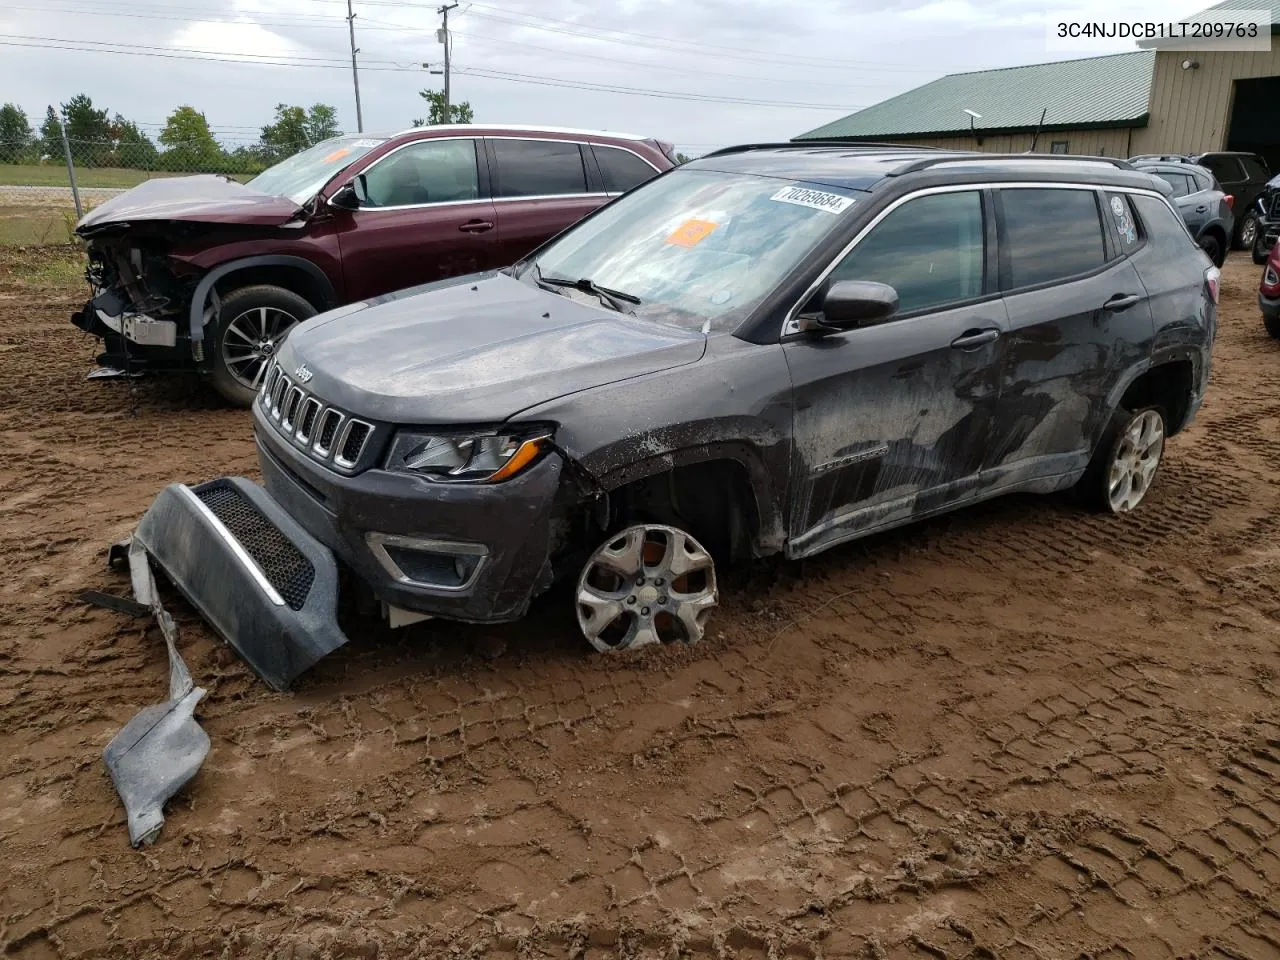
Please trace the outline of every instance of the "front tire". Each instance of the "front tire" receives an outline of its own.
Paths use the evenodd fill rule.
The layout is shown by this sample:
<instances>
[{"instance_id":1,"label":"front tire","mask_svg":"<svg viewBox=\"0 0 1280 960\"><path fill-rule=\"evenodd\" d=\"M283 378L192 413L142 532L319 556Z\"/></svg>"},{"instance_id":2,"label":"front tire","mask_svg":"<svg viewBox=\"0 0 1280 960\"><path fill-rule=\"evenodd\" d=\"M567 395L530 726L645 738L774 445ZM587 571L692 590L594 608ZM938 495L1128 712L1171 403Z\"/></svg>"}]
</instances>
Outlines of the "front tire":
<instances>
[{"instance_id":1,"label":"front tire","mask_svg":"<svg viewBox=\"0 0 1280 960\"><path fill-rule=\"evenodd\" d=\"M1266 238L1264 232L1259 230L1256 235L1251 248L1251 257L1255 265L1262 265L1266 263L1269 257L1270 251L1266 244Z\"/></svg>"},{"instance_id":2,"label":"front tire","mask_svg":"<svg viewBox=\"0 0 1280 960\"><path fill-rule=\"evenodd\" d=\"M307 300L289 290L271 285L255 285L236 290L223 298L211 345L212 358L211 383L222 396L235 406L248 407L252 402L274 356L289 331L300 322L315 315L317 311Z\"/></svg>"},{"instance_id":3,"label":"front tire","mask_svg":"<svg viewBox=\"0 0 1280 960\"><path fill-rule=\"evenodd\" d=\"M1166 429L1164 412L1156 407L1149 407L1132 412L1118 409L1081 482L1082 492L1090 503L1100 511L1117 515L1131 512L1142 502L1152 486L1163 454Z\"/></svg>"},{"instance_id":4,"label":"front tire","mask_svg":"<svg viewBox=\"0 0 1280 960\"><path fill-rule=\"evenodd\" d=\"M575 600L579 625L585 637L597 651L611 653L656 643L696 643L703 638L708 617L719 603L714 562L709 552L687 532L665 524L643 523L629 526L611 535L588 559L579 576Z\"/></svg>"},{"instance_id":5,"label":"front tire","mask_svg":"<svg viewBox=\"0 0 1280 960\"><path fill-rule=\"evenodd\" d=\"M1280 315L1274 316L1269 316L1263 315L1264 326L1269 336L1276 339L1280 339Z\"/></svg>"}]
</instances>

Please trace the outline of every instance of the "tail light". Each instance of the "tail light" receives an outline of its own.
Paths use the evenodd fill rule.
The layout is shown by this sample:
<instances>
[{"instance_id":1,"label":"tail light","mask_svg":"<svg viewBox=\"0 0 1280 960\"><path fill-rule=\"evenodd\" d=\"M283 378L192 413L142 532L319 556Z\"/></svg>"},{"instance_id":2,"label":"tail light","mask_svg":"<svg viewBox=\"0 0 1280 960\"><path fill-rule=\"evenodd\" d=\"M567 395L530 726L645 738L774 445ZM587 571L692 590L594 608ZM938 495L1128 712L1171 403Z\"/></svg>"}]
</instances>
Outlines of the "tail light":
<instances>
[{"instance_id":1,"label":"tail light","mask_svg":"<svg viewBox=\"0 0 1280 960\"><path fill-rule=\"evenodd\" d=\"M1205 274L1205 284L1211 298L1215 306L1219 303L1220 283L1221 273L1217 267L1210 267Z\"/></svg>"},{"instance_id":2,"label":"tail light","mask_svg":"<svg viewBox=\"0 0 1280 960\"><path fill-rule=\"evenodd\" d=\"M1262 289L1264 293L1280 293L1280 272L1273 263L1268 263L1264 272L1261 284Z\"/></svg>"},{"instance_id":3,"label":"tail light","mask_svg":"<svg viewBox=\"0 0 1280 960\"><path fill-rule=\"evenodd\" d=\"M1234 210L1234 196L1229 194L1224 196L1224 200L1227 205L1229 209Z\"/></svg>"}]
</instances>

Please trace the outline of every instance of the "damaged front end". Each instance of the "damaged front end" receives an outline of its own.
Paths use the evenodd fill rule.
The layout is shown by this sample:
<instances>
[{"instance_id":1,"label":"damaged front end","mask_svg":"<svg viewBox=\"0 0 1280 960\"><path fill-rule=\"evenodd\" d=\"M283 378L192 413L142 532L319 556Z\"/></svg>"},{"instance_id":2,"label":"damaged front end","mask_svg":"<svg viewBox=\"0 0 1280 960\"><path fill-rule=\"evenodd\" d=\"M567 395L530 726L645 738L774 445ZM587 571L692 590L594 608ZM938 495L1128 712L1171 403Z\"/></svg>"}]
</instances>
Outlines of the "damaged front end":
<instances>
[{"instance_id":1,"label":"damaged front end","mask_svg":"<svg viewBox=\"0 0 1280 960\"><path fill-rule=\"evenodd\" d=\"M86 276L94 294L81 310L72 315L72 324L103 341L104 349L97 359L100 369L90 377L136 375L149 372L197 369L200 358L194 353L186 319L199 276L196 271L167 255L168 244L162 236L139 237L124 226L85 234L89 264Z\"/></svg>"}]
</instances>

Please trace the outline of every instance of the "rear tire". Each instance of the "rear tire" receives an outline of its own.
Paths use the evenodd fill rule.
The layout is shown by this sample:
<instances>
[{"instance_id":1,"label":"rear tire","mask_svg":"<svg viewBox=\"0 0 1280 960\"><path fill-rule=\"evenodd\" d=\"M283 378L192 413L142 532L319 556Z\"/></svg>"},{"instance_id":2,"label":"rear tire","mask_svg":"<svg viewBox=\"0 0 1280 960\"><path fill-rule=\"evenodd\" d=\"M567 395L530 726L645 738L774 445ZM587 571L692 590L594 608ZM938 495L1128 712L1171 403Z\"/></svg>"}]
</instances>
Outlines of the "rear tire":
<instances>
[{"instance_id":1,"label":"rear tire","mask_svg":"<svg viewBox=\"0 0 1280 960\"><path fill-rule=\"evenodd\" d=\"M1090 505L1101 512L1116 514L1129 513L1142 502L1153 484L1162 458L1166 433L1166 423L1164 411L1157 407L1148 407L1130 412L1122 408L1117 410L1084 475L1078 484L1080 493Z\"/></svg>"},{"instance_id":2,"label":"rear tire","mask_svg":"<svg viewBox=\"0 0 1280 960\"><path fill-rule=\"evenodd\" d=\"M1220 268L1225 261L1226 253L1222 244L1217 237L1211 234L1204 234L1198 241L1201 248L1209 257L1213 265Z\"/></svg>"},{"instance_id":3,"label":"rear tire","mask_svg":"<svg viewBox=\"0 0 1280 960\"><path fill-rule=\"evenodd\" d=\"M1259 232L1259 222L1256 214L1250 210L1239 223L1236 232L1236 240L1235 249L1251 249Z\"/></svg>"},{"instance_id":4,"label":"rear tire","mask_svg":"<svg viewBox=\"0 0 1280 960\"><path fill-rule=\"evenodd\" d=\"M1270 252L1266 244L1266 238L1263 231L1258 231L1255 237L1251 250L1251 257L1255 265L1262 265L1266 263Z\"/></svg>"},{"instance_id":5,"label":"rear tire","mask_svg":"<svg viewBox=\"0 0 1280 960\"><path fill-rule=\"evenodd\" d=\"M307 300L289 290L271 285L254 285L233 291L222 299L218 318L209 347L212 365L210 380L215 389L234 406L247 407L251 404L271 362L288 332L298 323L315 315L317 311Z\"/></svg>"}]
</instances>

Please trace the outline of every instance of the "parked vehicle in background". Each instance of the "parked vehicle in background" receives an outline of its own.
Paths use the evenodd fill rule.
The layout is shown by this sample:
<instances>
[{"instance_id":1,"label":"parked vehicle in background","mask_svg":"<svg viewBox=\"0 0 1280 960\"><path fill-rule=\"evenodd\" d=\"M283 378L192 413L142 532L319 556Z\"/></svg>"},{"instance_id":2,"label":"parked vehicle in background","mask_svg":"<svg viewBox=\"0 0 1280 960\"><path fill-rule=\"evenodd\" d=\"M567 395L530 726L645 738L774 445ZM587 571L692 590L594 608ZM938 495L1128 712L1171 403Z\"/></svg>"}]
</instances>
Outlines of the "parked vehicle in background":
<instances>
[{"instance_id":1,"label":"parked vehicle in background","mask_svg":"<svg viewBox=\"0 0 1280 960\"><path fill-rule=\"evenodd\" d=\"M1225 193L1207 168L1196 165L1163 161L1155 162L1139 161L1134 164L1136 168L1159 178L1171 186L1170 199L1186 224L1192 236L1217 267L1223 266L1234 231L1233 198Z\"/></svg>"},{"instance_id":2,"label":"parked vehicle in background","mask_svg":"<svg viewBox=\"0 0 1280 960\"><path fill-rule=\"evenodd\" d=\"M1263 264L1267 262L1269 253L1280 239L1280 174L1270 180L1255 202L1254 213L1258 221L1254 242L1251 249L1252 258L1255 264Z\"/></svg>"},{"instance_id":3,"label":"parked vehicle in background","mask_svg":"<svg viewBox=\"0 0 1280 960\"><path fill-rule=\"evenodd\" d=\"M267 681L279 687L347 639L335 620L340 567L352 592L373 594L393 625L431 616L474 622L512 621L558 579L572 586L581 632L600 651L701 638L717 597L717 563L755 556L809 557L840 543L1008 492L1051 492L1075 486L1104 512L1132 511L1150 490L1168 437L1193 420L1207 383L1220 276L1151 179L1120 161L805 142L727 149L684 164L595 213L509 269L444 282L314 318L286 339L253 409L264 487L236 477L166 489L140 522L135 540Z\"/></svg>"},{"instance_id":4,"label":"parked vehicle in background","mask_svg":"<svg viewBox=\"0 0 1280 960\"><path fill-rule=\"evenodd\" d=\"M1272 338L1280 338L1280 242L1271 247L1260 282L1259 301L1265 329Z\"/></svg>"},{"instance_id":5,"label":"parked vehicle in background","mask_svg":"<svg viewBox=\"0 0 1280 960\"><path fill-rule=\"evenodd\" d=\"M1258 223L1253 211L1255 201L1271 177L1266 160L1257 154L1237 151L1216 151L1196 154L1177 154L1143 155L1129 158L1131 163L1158 161L1189 163L1205 167L1210 171L1225 193L1233 197L1234 209L1239 212L1232 241L1232 249L1250 249L1254 243Z\"/></svg>"},{"instance_id":6,"label":"parked vehicle in background","mask_svg":"<svg viewBox=\"0 0 1280 960\"><path fill-rule=\"evenodd\" d=\"M217 175L150 180L90 211L75 229L87 243L94 296L72 321L105 342L98 376L181 371L205 373L228 401L248 406L284 336L296 323L328 309L416 285L510 264L600 205L675 164L672 145L645 137L552 128L453 125L418 128L387 136L350 135L331 139L285 160L244 184Z\"/></svg>"}]
</instances>

